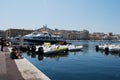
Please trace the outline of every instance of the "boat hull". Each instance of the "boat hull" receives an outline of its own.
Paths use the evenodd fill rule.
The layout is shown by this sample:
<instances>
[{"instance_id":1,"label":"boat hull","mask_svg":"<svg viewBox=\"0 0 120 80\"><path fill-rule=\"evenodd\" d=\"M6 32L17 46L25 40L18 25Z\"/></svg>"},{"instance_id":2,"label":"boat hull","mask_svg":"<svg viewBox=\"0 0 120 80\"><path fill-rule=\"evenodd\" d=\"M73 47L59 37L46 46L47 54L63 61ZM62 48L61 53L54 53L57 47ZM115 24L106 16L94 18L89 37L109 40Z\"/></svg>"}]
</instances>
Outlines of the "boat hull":
<instances>
[{"instance_id":1,"label":"boat hull","mask_svg":"<svg viewBox=\"0 0 120 80\"><path fill-rule=\"evenodd\" d=\"M29 39L25 39L26 41L34 44L41 45L45 43L46 42L50 42L52 44L56 44L57 43L62 44L66 44L66 41L62 40L37 40Z\"/></svg>"}]
</instances>

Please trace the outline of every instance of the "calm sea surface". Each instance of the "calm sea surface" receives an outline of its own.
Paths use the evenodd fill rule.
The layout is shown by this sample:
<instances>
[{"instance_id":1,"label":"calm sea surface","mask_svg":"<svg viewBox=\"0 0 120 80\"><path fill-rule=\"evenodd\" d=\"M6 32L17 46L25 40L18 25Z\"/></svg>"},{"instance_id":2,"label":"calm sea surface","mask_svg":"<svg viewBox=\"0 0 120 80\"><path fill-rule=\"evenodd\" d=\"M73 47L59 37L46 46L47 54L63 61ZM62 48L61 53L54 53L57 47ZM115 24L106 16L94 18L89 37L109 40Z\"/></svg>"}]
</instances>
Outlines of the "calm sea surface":
<instances>
[{"instance_id":1,"label":"calm sea surface","mask_svg":"<svg viewBox=\"0 0 120 80\"><path fill-rule=\"evenodd\" d=\"M44 73L52 80L120 80L120 54L114 54L108 53L110 54L106 54L103 52L99 52L101 51L96 52L95 47L96 44L100 44L97 42L84 41L80 41L78 42L72 42L73 44L78 45L83 45L84 47L82 51L74 52L63 53L55 55L43 56L33 55L31 56L25 53L23 53L24 57L25 57L34 65ZM116 43L116 44L120 44L120 43Z\"/></svg>"}]
</instances>

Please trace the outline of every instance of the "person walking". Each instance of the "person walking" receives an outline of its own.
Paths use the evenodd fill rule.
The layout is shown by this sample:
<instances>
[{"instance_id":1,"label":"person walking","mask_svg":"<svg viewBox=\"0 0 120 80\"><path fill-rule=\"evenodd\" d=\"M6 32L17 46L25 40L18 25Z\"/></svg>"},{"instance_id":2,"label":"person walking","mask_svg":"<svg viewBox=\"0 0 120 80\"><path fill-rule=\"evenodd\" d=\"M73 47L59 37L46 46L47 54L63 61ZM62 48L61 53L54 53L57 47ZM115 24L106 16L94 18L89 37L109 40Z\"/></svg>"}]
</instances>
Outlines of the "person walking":
<instances>
[{"instance_id":1,"label":"person walking","mask_svg":"<svg viewBox=\"0 0 120 80\"><path fill-rule=\"evenodd\" d=\"M5 45L6 40L3 38L1 38L1 50L2 52Z\"/></svg>"}]
</instances>

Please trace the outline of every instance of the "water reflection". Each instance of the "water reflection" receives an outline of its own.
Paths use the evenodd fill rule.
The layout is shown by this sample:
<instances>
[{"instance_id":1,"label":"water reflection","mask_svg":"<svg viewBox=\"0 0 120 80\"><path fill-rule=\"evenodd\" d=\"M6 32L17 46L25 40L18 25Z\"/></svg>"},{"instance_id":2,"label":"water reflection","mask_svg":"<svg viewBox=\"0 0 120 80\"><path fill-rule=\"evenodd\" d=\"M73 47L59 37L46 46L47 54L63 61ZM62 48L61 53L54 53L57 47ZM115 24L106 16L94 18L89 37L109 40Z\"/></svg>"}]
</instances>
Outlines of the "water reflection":
<instances>
[{"instance_id":1,"label":"water reflection","mask_svg":"<svg viewBox=\"0 0 120 80\"><path fill-rule=\"evenodd\" d=\"M27 53L27 56L30 56L31 55L29 51L25 53Z\"/></svg>"},{"instance_id":2,"label":"water reflection","mask_svg":"<svg viewBox=\"0 0 120 80\"><path fill-rule=\"evenodd\" d=\"M31 58L36 58L40 61L41 60L43 60L44 56L43 54L37 52L27 51L28 52L24 52L28 55L26 56L31 56Z\"/></svg>"},{"instance_id":3,"label":"water reflection","mask_svg":"<svg viewBox=\"0 0 120 80\"><path fill-rule=\"evenodd\" d=\"M31 52L31 56L32 58L36 58L36 53L35 52Z\"/></svg>"},{"instance_id":4,"label":"water reflection","mask_svg":"<svg viewBox=\"0 0 120 80\"><path fill-rule=\"evenodd\" d=\"M82 45L83 47L82 52L84 53L88 53L90 44L89 45L89 41L71 41L70 43L74 44L75 45L79 45L77 46Z\"/></svg>"},{"instance_id":5,"label":"water reflection","mask_svg":"<svg viewBox=\"0 0 120 80\"><path fill-rule=\"evenodd\" d=\"M110 53L110 54L115 56L120 57L120 53Z\"/></svg>"},{"instance_id":6,"label":"water reflection","mask_svg":"<svg viewBox=\"0 0 120 80\"><path fill-rule=\"evenodd\" d=\"M85 80L91 79L95 80L96 78L100 80L119 80L120 78L120 66L120 58L118 58L117 60L116 55L118 57L120 57L120 54L118 53L106 53L103 51L95 51L95 45L99 43L96 42L78 42L78 44L84 45L83 46L83 50L79 52L75 52L61 53L57 53L49 55L42 54L38 53L35 53L36 57L37 58L31 58L32 53L30 52L24 54L23 56L24 56L30 61L37 67L41 70L52 80ZM54 64L54 67L50 67L53 66ZM115 58L112 57L114 57L115 55ZM75 43L77 44L77 42ZM104 56L105 55L107 56Z\"/></svg>"},{"instance_id":7,"label":"water reflection","mask_svg":"<svg viewBox=\"0 0 120 80\"><path fill-rule=\"evenodd\" d=\"M46 54L43 56L51 58L56 58L67 57L68 56L68 52L64 52L66 53L58 53L46 55Z\"/></svg>"},{"instance_id":8,"label":"water reflection","mask_svg":"<svg viewBox=\"0 0 120 80\"><path fill-rule=\"evenodd\" d=\"M38 54L38 59L39 61L44 59L44 55L42 54Z\"/></svg>"},{"instance_id":9,"label":"water reflection","mask_svg":"<svg viewBox=\"0 0 120 80\"><path fill-rule=\"evenodd\" d=\"M88 53L89 49L89 44L83 44L83 50L82 48L83 53Z\"/></svg>"},{"instance_id":10,"label":"water reflection","mask_svg":"<svg viewBox=\"0 0 120 80\"><path fill-rule=\"evenodd\" d=\"M48 54L43 54L36 52L28 52L30 51L26 52L27 54L27 56L31 56L31 58L37 58L39 61L44 59L44 57L51 58L59 59L59 58L63 57L67 57L69 53L67 52L60 53Z\"/></svg>"},{"instance_id":11,"label":"water reflection","mask_svg":"<svg viewBox=\"0 0 120 80\"><path fill-rule=\"evenodd\" d=\"M106 56L109 55L109 52L104 52Z\"/></svg>"},{"instance_id":12,"label":"water reflection","mask_svg":"<svg viewBox=\"0 0 120 80\"><path fill-rule=\"evenodd\" d=\"M96 50L96 52L99 52L107 56L110 55L111 55L115 56L120 57L120 52L106 52L103 50Z\"/></svg>"}]
</instances>

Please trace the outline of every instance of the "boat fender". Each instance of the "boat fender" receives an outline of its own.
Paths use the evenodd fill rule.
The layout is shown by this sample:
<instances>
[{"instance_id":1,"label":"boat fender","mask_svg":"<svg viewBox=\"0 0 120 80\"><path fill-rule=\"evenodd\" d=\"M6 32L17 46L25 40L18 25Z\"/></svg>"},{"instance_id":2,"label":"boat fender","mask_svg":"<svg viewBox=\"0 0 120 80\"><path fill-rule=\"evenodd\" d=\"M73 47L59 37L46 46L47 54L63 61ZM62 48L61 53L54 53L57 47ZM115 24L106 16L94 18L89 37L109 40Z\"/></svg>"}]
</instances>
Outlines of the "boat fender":
<instances>
[{"instance_id":1,"label":"boat fender","mask_svg":"<svg viewBox=\"0 0 120 80\"><path fill-rule=\"evenodd\" d=\"M105 53L108 53L109 52L109 48L107 46L105 49Z\"/></svg>"},{"instance_id":2,"label":"boat fender","mask_svg":"<svg viewBox=\"0 0 120 80\"><path fill-rule=\"evenodd\" d=\"M96 45L96 51L99 51L99 47L100 46Z\"/></svg>"},{"instance_id":3,"label":"boat fender","mask_svg":"<svg viewBox=\"0 0 120 80\"><path fill-rule=\"evenodd\" d=\"M34 46L32 46L31 51L34 52L36 51L36 47Z\"/></svg>"},{"instance_id":4,"label":"boat fender","mask_svg":"<svg viewBox=\"0 0 120 80\"><path fill-rule=\"evenodd\" d=\"M39 47L38 50L38 54L44 54L44 52L43 47Z\"/></svg>"}]
</instances>

